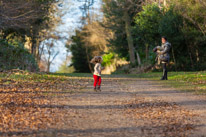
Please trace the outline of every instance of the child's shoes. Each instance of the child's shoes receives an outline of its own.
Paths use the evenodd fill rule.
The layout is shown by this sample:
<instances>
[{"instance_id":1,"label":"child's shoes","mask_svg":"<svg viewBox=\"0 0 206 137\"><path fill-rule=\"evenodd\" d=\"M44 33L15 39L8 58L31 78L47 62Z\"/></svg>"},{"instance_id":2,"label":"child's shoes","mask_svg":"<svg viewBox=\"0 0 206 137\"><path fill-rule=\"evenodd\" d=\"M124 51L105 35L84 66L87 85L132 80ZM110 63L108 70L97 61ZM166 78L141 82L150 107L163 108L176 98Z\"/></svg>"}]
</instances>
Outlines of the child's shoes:
<instances>
[{"instance_id":1,"label":"child's shoes","mask_svg":"<svg viewBox=\"0 0 206 137\"><path fill-rule=\"evenodd\" d=\"M94 86L94 91L97 92L96 86L95 88Z\"/></svg>"},{"instance_id":2,"label":"child's shoes","mask_svg":"<svg viewBox=\"0 0 206 137\"><path fill-rule=\"evenodd\" d=\"M97 88L97 91L101 91L100 86Z\"/></svg>"}]
</instances>

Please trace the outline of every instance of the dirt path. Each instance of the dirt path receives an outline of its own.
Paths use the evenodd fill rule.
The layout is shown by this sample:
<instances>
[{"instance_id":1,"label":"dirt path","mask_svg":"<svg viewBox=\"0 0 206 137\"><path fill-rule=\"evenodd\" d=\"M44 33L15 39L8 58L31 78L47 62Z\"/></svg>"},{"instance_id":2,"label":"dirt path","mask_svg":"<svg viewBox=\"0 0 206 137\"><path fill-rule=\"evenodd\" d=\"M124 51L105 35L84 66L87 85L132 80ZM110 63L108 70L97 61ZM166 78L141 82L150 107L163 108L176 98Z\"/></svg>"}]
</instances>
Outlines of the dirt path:
<instances>
[{"instance_id":1,"label":"dirt path","mask_svg":"<svg viewBox=\"0 0 206 137\"><path fill-rule=\"evenodd\" d=\"M153 99L159 99L164 100L168 102L174 102L178 105L184 109L188 110L197 116L195 117L196 121L195 124L194 122L195 128L189 136L200 137L206 137L206 96L204 95L197 95L193 93L189 93L177 91L176 89L166 86L164 86L160 84L154 85L155 82L153 81L142 81L140 80L138 85L137 85L132 88L137 88L142 84L147 83L147 86L143 87L142 88L141 90L135 89L136 93L142 96L150 97Z\"/></svg>"},{"instance_id":2,"label":"dirt path","mask_svg":"<svg viewBox=\"0 0 206 137\"><path fill-rule=\"evenodd\" d=\"M55 135L62 136L114 136L122 137L129 136L127 137L135 136L139 137L146 136L150 137L155 136L199 136L203 137L206 133L206 117L206 99L191 94L178 92L173 89L161 86L162 85L156 85L154 81L151 81L139 79L103 79L102 93L92 91L91 81L88 86L88 87L82 90L78 93L71 94L65 98L58 99L59 105L62 105L71 112L68 116L63 128L54 132Z\"/></svg>"},{"instance_id":3,"label":"dirt path","mask_svg":"<svg viewBox=\"0 0 206 137\"><path fill-rule=\"evenodd\" d=\"M156 82L142 79L112 78L112 79L107 78L103 79L102 92L94 92L92 89L92 79L90 79L87 87L72 93L66 91L52 94L52 103L49 107L57 110L64 114L59 122L48 129L40 129L36 131L21 132L11 133L11 135L40 136L68 136L75 137L79 136L96 137L103 137L107 136L112 137L146 137L181 136L187 136L202 137L206 136L206 98L188 93L177 92L176 90L156 84Z\"/></svg>"}]
</instances>

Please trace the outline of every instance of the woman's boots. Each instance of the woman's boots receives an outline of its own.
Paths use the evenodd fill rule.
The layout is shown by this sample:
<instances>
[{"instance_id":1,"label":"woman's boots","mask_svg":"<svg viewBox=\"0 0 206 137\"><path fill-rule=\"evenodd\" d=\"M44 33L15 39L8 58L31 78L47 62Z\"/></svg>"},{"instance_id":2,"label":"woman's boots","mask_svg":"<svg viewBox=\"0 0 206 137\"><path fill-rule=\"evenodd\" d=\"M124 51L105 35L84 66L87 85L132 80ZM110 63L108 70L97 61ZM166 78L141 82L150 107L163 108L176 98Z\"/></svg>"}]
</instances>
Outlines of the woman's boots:
<instances>
[{"instance_id":1,"label":"woman's boots","mask_svg":"<svg viewBox=\"0 0 206 137\"><path fill-rule=\"evenodd\" d=\"M162 80L168 80L167 73L167 71L163 70L163 75L161 79Z\"/></svg>"},{"instance_id":2,"label":"woman's boots","mask_svg":"<svg viewBox=\"0 0 206 137\"><path fill-rule=\"evenodd\" d=\"M167 73L166 63L164 63L163 66L163 75L161 79L162 80L168 80Z\"/></svg>"}]
</instances>

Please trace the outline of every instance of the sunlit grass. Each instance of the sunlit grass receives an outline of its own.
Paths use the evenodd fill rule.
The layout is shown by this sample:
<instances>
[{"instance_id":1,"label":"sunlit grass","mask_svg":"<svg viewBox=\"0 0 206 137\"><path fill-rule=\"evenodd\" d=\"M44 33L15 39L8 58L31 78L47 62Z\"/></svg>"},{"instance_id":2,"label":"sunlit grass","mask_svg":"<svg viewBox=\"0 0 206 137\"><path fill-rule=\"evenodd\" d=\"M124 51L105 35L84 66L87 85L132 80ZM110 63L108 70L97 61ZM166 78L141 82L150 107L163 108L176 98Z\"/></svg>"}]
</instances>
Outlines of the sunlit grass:
<instances>
[{"instance_id":1,"label":"sunlit grass","mask_svg":"<svg viewBox=\"0 0 206 137\"><path fill-rule=\"evenodd\" d=\"M162 72L155 72L136 74L122 74L102 75L103 80L104 79L113 78L141 78L153 80L160 83L161 84L170 86L176 88L180 90L190 92L188 91L199 93L206 93L206 71L201 71L197 72L169 72L168 75L168 81L160 81L161 75L162 77ZM30 73L24 72L26 73L13 73L9 74L5 73L0 73L0 80L7 79L19 81L40 82L50 81L54 81L58 80L59 81L63 81L75 79L92 79L92 77L93 77L91 73ZM5 84L10 84L10 81L5 81Z\"/></svg>"},{"instance_id":2,"label":"sunlit grass","mask_svg":"<svg viewBox=\"0 0 206 137\"><path fill-rule=\"evenodd\" d=\"M206 94L206 71L201 71L197 72L169 72L168 75L168 81L159 81L161 84L168 85L172 87L176 88L182 91L193 92L200 94ZM155 80L159 80L162 74L161 72L154 72L150 73L138 74L137 77L144 78L152 79Z\"/></svg>"}]
</instances>

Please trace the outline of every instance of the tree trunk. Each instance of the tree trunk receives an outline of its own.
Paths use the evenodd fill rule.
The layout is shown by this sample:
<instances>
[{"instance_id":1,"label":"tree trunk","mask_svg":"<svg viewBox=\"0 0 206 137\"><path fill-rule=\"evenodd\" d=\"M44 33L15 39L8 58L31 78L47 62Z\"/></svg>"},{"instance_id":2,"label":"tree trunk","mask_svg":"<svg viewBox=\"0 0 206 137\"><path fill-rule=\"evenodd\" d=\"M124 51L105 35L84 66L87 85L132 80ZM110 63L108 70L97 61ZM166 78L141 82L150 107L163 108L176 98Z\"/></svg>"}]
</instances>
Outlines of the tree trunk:
<instances>
[{"instance_id":1,"label":"tree trunk","mask_svg":"<svg viewBox=\"0 0 206 137\"><path fill-rule=\"evenodd\" d=\"M85 45L86 51L87 60L89 68L91 73L93 73L92 67L90 61L88 51L88 47L87 46L89 45Z\"/></svg>"},{"instance_id":2,"label":"tree trunk","mask_svg":"<svg viewBox=\"0 0 206 137\"><path fill-rule=\"evenodd\" d=\"M40 40L38 39L36 39L36 59L38 64L40 61L40 55L39 51L40 45Z\"/></svg>"},{"instance_id":3,"label":"tree trunk","mask_svg":"<svg viewBox=\"0 0 206 137\"><path fill-rule=\"evenodd\" d=\"M90 62L88 50L88 47L86 47L90 45L89 44L87 41L85 44L86 52L87 60L89 68L91 73L93 73L92 66ZM87 20L88 20L88 24L91 24L90 16L90 12L88 7Z\"/></svg>"},{"instance_id":4,"label":"tree trunk","mask_svg":"<svg viewBox=\"0 0 206 137\"><path fill-rule=\"evenodd\" d=\"M141 60L138 52L136 52L137 59L138 63L138 65L141 65Z\"/></svg>"},{"instance_id":5,"label":"tree trunk","mask_svg":"<svg viewBox=\"0 0 206 137\"><path fill-rule=\"evenodd\" d=\"M35 55L33 56L36 57L36 40L33 36L32 41L31 54Z\"/></svg>"},{"instance_id":6,"label":"tree trunk","mask_svg":"<svg viewBox=\"0 0 206 137\"><path fill-rule=\"evenodd\" d=\"M31 46L31 54L33 54L36 60L36 55L37 45L36 32L37 31L32 28L31 31L31 43L32 41Z\"/></svg>"},{"instance_id":7,"label":"tree trunk","mask_svg":"<svg viewBox=\"0 0 206 137\"><path fill-rule=\"evenodd\" d=\"M175 66L175 70L177 73L177 67L176 60L174 52L174 49L172 47L172 53L174 61Z\"/></svg>"},{"instance_id":8,"label":"tree trunk","mask_svg":"<svg viewBox=\"0 0 206 137\"><path fill-rule=\"evenodd\" d=\"M145 53L146 55L146 60L148 60L149 54L149 47L147 43L146 45Z\"/></svg>"},{"instance_id":9,"label":"tree trunk","mask_svg":"<svg viewBox=\"0 0 206 137\"><path fill-rule=\"evenodd\" d=\"M134 46L133 40L131 32L131 25L130 18L128 14L128 12L126 9L124 12L124 18L123 16L125 23L125 29L127 37L128 46L129 48L130 61L133 65L135 63L135 59Z\"/></svg>"},{"instance_id":10,"label":"tree trunk","mask_svg":"<svg viewBox=\"0 0 206 137\"><path fill-rule=\"evenodd\" d=\"M50 62L48 62L47 67L47 72L50 72Z\"/></svg>"},{"instance_id":11,"label":"tree trunk","mask_svg":"<svg viewBox=\"0 0 206 137\"><path fill-rule=\"evenodd\" d=\"M51 54L48 50L48 54L47 67L47 72L51 71L50 70L50 66L51 64L50 60Z\"/></svg>"}]
</instances>

